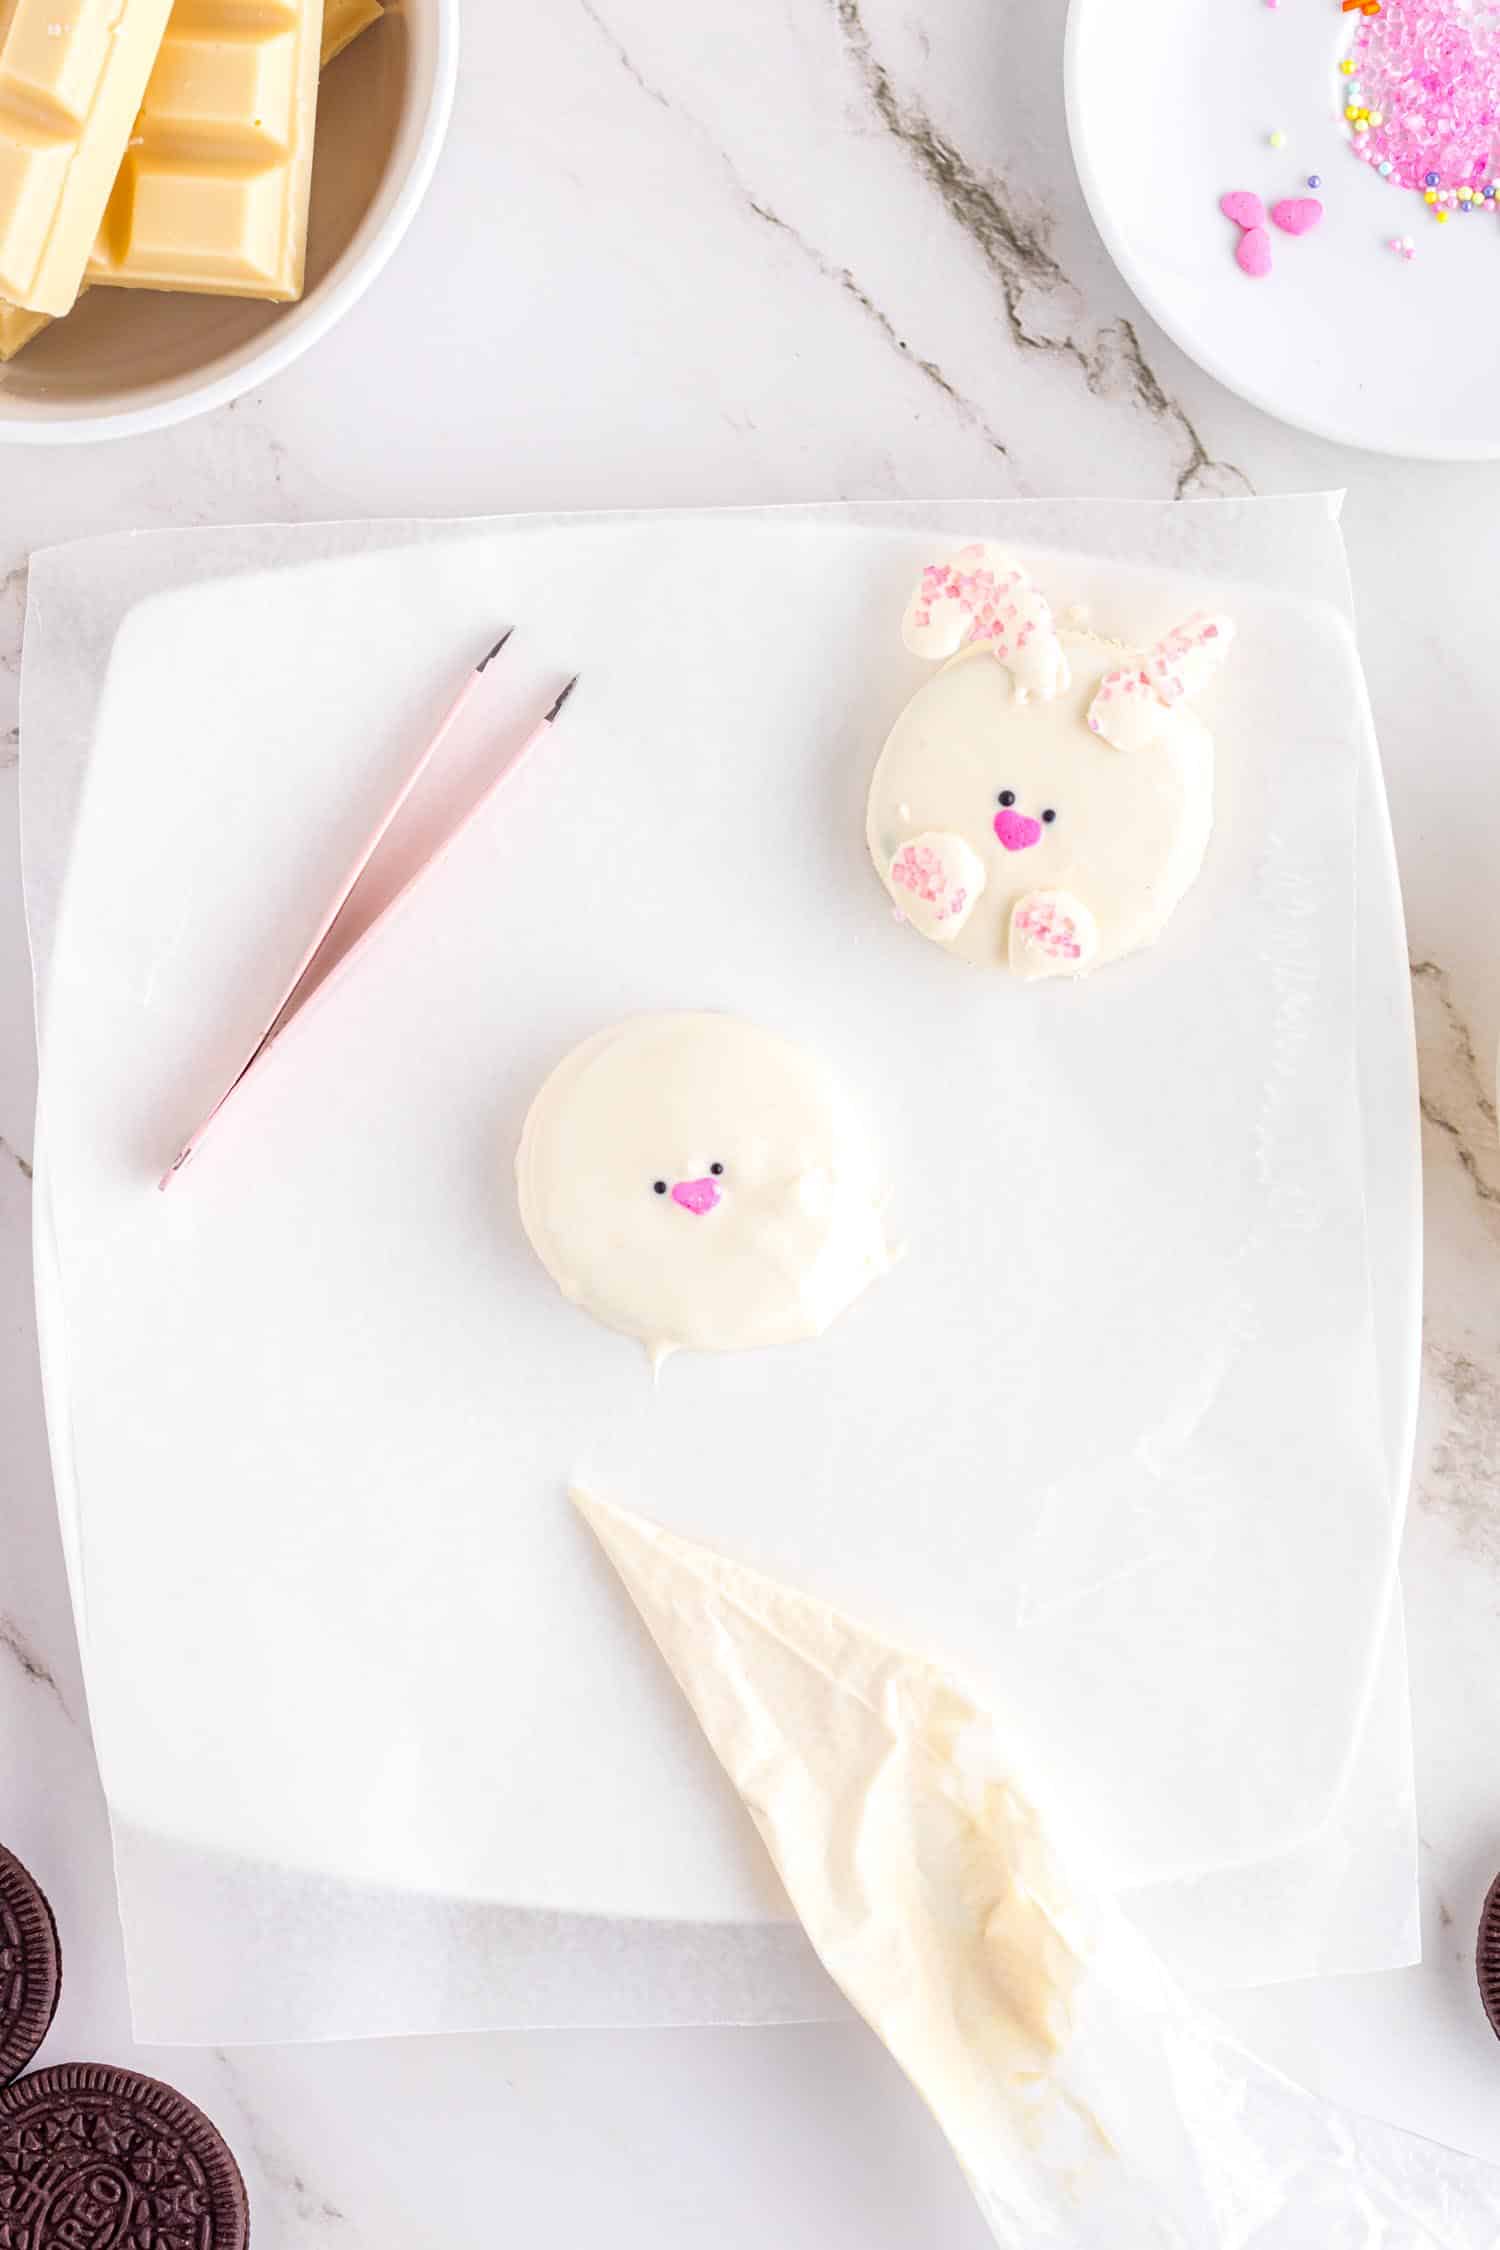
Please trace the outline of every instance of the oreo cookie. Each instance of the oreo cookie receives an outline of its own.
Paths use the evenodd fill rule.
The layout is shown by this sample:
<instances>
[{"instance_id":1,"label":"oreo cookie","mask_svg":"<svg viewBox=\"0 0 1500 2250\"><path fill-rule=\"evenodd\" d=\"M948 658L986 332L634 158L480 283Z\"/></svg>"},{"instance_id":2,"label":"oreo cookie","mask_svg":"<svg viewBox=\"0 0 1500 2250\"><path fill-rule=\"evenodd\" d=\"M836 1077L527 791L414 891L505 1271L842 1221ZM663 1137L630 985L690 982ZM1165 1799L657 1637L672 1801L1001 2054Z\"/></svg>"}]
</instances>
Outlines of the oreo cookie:
<instances>
[{"instance_id":1,"label":"oreo cookie","mask_svg":"<svg viewBox=\"0 0 1500 2250\"><path fill-rule=\"evenodd\" d=\"M217 2128L193 2103L163 2083L127 2070L93 2063L43 2069L0 2090L0 2241L26 2246L26 2250L106 2250L148 2244L151 2250L244 2250L249 2238L248 2200L239 2168Z\"/></svg>"},{"instance_id":2,"label":"oreo cookie","mask_svg":"<svg viewBox=\"0 0 1500 2250\"><path fill-rule=\"evenodd\" d=\"M1476 1949L1476 1965L1480 1995L1492 2029L1500 2038L1500 1875L1489 1888L1480 1917Z\"/></svg>"},{"instance_id":3,"label":"oreo cookie","mask_svg":"<svg viewBox=\"0 0 1500 2250\"><path fill-rule=\"evenodd\" d=\"M52 2022L61 1989L61 1955L55 1924L45 1895L20 1860L0 1844L0 2086L14 2077L31 2061Z\"/></svg>"}]
</instances>

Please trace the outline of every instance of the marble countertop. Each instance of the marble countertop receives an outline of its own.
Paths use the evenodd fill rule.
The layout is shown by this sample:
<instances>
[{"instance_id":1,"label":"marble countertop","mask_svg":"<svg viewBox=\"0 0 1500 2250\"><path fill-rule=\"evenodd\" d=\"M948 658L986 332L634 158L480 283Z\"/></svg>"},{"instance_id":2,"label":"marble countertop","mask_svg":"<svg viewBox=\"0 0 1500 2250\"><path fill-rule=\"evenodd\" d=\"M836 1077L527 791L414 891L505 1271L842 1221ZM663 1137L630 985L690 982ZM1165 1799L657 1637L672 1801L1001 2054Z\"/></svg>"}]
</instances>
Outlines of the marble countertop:
<instances>
[{"instance_id":1,"label":"marble countertop","mask_svg":"<svg viewBox=\"0 0 1500 2250\"><path fill-rule=\"evenodd\" d=\"M1473 1992L1473 1929L1500 1853L1500 1182L1492 1067L1500 1025L1500 796L1489 672L1500 470L1373 460L1282 429L1222 391L1157 334L1112 270L1082 206L1066 145L1061 88L1062 0L772 0L734 11L669 0L560 0L544 10L471 5L454 133L431 196L389 272L335 334L264 393L164 436L72 452L0 450L0 1531L0 1832L47 1880L67 1944L67 1989L44 2059L131 2057L107 1845L52 1508L29 1287L29 1166L35 1074L16 837L16 685L27 552L45 543L120 527L561 507L1072 493L1155 497L1347 487L1346 526L1405 889L1426 1118L1427 1314L1423 1413L1405 1559L1422 1843L1423 1967L1241 1996L1223 2008L1260 2053L1328 2095L1500 2161L1500 2054ZM251 2183L259 2247L627 2243L977 2249L987 2239L938 2136L879 2049L855 2026L795 2030L521 2035L141 2058L197 2095L232 2134Z\"/></svg>"}]
</instances>

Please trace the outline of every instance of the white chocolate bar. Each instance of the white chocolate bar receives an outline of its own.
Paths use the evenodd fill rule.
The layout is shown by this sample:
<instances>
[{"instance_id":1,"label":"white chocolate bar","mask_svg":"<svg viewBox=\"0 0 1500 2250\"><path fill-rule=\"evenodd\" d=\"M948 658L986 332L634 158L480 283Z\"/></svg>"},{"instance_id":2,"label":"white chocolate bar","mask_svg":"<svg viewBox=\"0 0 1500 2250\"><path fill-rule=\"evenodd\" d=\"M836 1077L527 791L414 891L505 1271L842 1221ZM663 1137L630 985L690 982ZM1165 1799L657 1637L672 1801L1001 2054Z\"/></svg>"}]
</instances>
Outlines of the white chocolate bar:
<instances>
[{"instance_id":1,"label":"white chocolate bar","mask_svg":"<svg viewBox=\"0 0 1500 2250\"><path fill-rule=\"evenodd\" d=\"M0 296L15 307L57 316L72 308L166 29L172 0L0 0Z\"/></svg>"},{"instance_id":2,"label":"white chocolate bar","mask_svg":"<svg viewBox=\"0 0 1500 2250\"><path fill-rule=\"evenodd\" d=\"M302 291L324 0L176 0L87 272L91 283L294 300Z\"/></svg>"}]
</instances>

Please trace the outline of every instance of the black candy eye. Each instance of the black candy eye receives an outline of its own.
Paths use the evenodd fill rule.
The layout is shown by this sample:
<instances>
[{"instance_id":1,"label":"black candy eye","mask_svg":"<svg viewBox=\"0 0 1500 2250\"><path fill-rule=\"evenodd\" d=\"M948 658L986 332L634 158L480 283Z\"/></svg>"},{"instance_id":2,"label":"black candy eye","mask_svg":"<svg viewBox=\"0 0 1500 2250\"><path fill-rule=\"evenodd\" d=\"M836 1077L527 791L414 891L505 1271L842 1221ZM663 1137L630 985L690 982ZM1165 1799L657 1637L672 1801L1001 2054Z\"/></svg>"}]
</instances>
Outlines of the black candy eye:
<instances>
[{"instance_id":1,"label":"black candy eye","mask_svg":"<svg viewBox=\"0 0 1500 2250\"><path fill-rule=\"evenodd\" d=\"M999 793L998 802L1002 808L1009 808L1014 806L1016 800L1014 791L1004 790Z\"/></svg>"},{"instance_id":2,"label":"black candy eye","mask_svg":"<svg viewBox=\"0 0 1500 2250\"><path fill-rule=\"evenodd\" d=\"M714 1162L709 1167L710 1173L715 1176L721 1176L724 1171L724 1165L720 1162Z\"/></svg>"},{"instance_id":3,"label":"black candy eye","mask_svg":"<svg viewBox=\"0 0 1500 2250\"><path fill-rule=\"evenodd\" d=\"M653 1192L659 1196L667 1193L668 1183L662 1179L658 1179L653 1184Z\"/></svg>"},{"instance_id":4,"label":"black candy eye","mask_svg":"<svg viewBox=\"0 0 1500 2250\"><path fill-rule=\"evenodd\" d=\"M1054 809L1048 808L1043 811L1041 815L1042 822L1049 824L1054 822L1057 816Z\"/></svg>"}]
</instances>

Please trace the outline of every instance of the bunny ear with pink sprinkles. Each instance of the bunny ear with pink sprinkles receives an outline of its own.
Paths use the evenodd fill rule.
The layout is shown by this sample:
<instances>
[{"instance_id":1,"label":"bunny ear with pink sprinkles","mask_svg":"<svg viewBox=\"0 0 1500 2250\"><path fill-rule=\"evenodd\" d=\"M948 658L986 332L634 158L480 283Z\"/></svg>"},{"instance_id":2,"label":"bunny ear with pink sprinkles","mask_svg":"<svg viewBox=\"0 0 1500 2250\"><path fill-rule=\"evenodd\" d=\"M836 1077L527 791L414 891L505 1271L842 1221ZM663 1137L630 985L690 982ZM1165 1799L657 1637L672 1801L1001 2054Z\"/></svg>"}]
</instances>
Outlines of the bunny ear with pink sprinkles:
<instances>
[{"instance_id":1,"label":"bunny ear with pink sprinkles","mask_svg":"<svg viewBox=\"0 0 1500 2250\"><path fill-rule=\"evenodd\" d=\"M1022 569L1002 548L974 541L945 560L928 564L903 616L902 636L911 653L934 660L944 659L971 645L986 645L1011 672L1019 699L1034 695L1048 701L1068 686L1068 668L1047 602Z\"/></svg>"},{"instance_id":2,"label":"bunny ear with pink sprinkles","mask_svg":"<svg viewBox=\"0 0 1500 2250\"><path fill-rule=\"evenodd\" d=\"M1165 717L1177 705L1194 697L1223 664L1235 637L1232 621L1224 616L1196 611L1161 638L1138 663L1107 672L1088 709L1088 727L1118 750L1139 750L1160 738Z\"/></svg>"}]
</instances>

